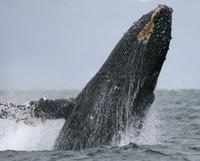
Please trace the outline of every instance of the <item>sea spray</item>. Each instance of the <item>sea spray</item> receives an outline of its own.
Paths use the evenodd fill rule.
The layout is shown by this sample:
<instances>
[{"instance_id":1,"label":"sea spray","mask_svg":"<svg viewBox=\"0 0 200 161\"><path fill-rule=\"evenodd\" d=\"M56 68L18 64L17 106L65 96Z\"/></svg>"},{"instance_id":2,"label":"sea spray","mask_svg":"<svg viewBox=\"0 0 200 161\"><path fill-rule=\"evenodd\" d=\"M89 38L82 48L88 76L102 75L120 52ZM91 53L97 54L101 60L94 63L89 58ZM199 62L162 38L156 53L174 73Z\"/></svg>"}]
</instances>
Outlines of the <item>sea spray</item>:
<instances>
[{"instance_id":1,"label":"sea spray","mask_svg":"<svg viewBox=\"0 0 200 161\"><path fill-rule=\"evenodd\" d=\"M140 134L136 140L135 142L140 145L151 145L160 144L160 140L161 130L160 132L161 126L161 120L157 110L156 107L151 107L144 121L143 128Z\"/></svg>"},{"instance_id":2,"label":"sea spray","mask_svg":"<svg viewBox=\"0 0 200 161\"><path fill-rule=\"evenodd\" d=\"M64 123L64 119L54 120L48 120L42 121L38 119L35 119L34 125L28 124L23 123L25 122L17 122L14 120L4 119L0 119L0 150L23 150L27 151L40 150L51 150L53 147L55 141Z\"/></svg>"},{"instance_id":3,"label":"sea spray","mask_svg":"<svg viewBox=\"0 0 200 161\"><path fill-rule=\"evenodd\" d=\"M23 105L17 105L19 106L9 103L5 103L7 104L1 104L1 110L0 117L1 115L0 124L0 150L23 150L27 151L40 150L50 150L52 149L56 139L57 138L62 127L64 123L64 119L52 120L44 120L40 118L35 118L33 112L33 108L35 107L31 107L28 103Z\"/></svg>"},{"instance_id":4,"label":"sea spray","mask_svg":"<svg viewBox=\"0 0 200 161\"><path fill-rule=\"evenodd\" d=\"M128 128L125 132L121 132L121 139L119 143L118 144L119 146L123 146L128 144L133 143L141 145L152 145L159 144L160 142L160 131L161 121L157 111L156 107L152 107L148 112L143 124L143 128L141 129L134 128L134 126L129 126L129 130Z\"/></svg>"}]
</instances>

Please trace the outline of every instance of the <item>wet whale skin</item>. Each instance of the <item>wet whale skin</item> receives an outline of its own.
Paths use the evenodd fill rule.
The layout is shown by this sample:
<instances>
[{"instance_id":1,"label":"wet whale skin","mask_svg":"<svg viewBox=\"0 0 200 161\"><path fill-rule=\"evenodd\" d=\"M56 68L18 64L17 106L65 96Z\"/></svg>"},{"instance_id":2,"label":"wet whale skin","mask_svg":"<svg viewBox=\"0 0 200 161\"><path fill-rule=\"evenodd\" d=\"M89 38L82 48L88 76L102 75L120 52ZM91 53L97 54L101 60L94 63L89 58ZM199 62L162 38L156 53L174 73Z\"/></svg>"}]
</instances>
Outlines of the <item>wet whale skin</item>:
<instances>
[{"instance_id":1,"label":"wet whale skin","mask_svg":"<svg viewBox=\"0 0 200 161\"><path fill-rule=\"evenodd\" d=\"M125 132L130 128L141 128L143 120L149 108L154 100L154 90L156 86L157 80L168 51L171 37L172 9L164 5L159 5L157 8L147 14L142 16L137 22L135 22L123 36L111 53L106 61L97 73L88 83L74 101L74 107L69 117L67 118L54 147L55 150L76 150L110 145L121 140L120 132Z\"/></svg>"}]
</instances>

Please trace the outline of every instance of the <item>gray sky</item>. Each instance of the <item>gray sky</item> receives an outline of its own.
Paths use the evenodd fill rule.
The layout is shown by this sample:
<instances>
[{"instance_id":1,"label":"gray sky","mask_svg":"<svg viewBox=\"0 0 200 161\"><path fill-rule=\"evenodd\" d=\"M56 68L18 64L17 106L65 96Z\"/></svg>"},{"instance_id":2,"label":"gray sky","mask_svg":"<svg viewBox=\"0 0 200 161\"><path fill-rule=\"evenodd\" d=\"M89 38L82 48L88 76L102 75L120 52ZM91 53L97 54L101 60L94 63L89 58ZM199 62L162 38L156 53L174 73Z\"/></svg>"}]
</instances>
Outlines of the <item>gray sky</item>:
<instances>
[{"instance_id":1,"label":"gray sky","mask_svg":"<svg viewBox=\"0 0 200 161\"><path fill-rule=\"evenodd\" d=\"M144 14L155 8L159 4L166 4L173 7L173 29L171 46L160 76L157 88L200 88L200 57L199 53L200 41L200 1L198 0L103 0L0 0L0 89L64 89L62 88L79 89L83 87L99 69L123 34L134 22Z\"/></svg>"}]
</instances>

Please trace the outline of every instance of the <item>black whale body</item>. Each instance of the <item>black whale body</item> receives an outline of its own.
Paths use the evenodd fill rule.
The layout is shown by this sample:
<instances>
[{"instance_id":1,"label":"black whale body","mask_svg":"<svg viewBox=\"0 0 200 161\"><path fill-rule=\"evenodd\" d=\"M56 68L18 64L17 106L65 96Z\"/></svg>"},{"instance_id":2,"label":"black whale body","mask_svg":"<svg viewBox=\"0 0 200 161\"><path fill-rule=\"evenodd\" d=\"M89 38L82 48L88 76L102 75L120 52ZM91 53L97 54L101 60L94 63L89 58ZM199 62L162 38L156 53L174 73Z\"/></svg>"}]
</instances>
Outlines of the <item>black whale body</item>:
<instances>
[{"instance_id":1,"label":"black whale body","mask_svg":"<svg viewBox=\"0 0 200 161\"><path fill-rule=\"evenodd\" d=\"M109 57L94 77L89 82L74 101L73 108L68 115L68 116L57 140L54 147L55 150L76 150L95 147L105 145L110 145L114 142L120 140L120 132L125 132L132 127L141 128L142 123L146 113L154 100L154 91L160 71L166 56L171 38L171 33L172 9L164 5L159 5L156 9L145 15L131 26L118 43Z\"/></svg>"}]
</instances>

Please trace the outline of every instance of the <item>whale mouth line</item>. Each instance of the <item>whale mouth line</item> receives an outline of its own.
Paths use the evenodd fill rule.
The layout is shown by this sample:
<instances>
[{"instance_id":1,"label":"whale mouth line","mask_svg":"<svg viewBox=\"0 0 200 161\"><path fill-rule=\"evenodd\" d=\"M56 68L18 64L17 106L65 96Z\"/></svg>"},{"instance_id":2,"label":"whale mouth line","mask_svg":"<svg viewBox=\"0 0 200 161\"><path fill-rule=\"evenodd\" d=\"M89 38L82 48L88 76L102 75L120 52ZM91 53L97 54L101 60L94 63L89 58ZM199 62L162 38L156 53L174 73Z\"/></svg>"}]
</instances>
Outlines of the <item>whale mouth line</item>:
<instances>
[{"instance_id":1,"label":"whale mouth line","mask_svg":"<svg viewBox=\"0 0 200 161\"><path fill-rule=\"evenodd\" d=\"M140 42L143 42L143 44L147 44L147 42L148 42L150 38L152 33L153 33L154 29L154 25L155 26L152 20L148 22L142 30L143 31L140 31L137 37Z\"/></svg>"}]
</instances>

